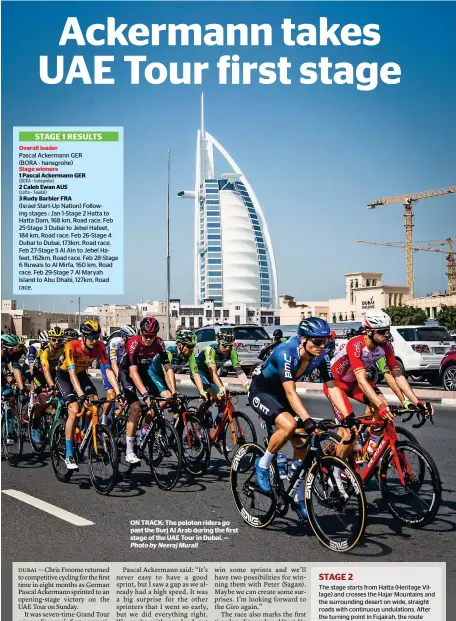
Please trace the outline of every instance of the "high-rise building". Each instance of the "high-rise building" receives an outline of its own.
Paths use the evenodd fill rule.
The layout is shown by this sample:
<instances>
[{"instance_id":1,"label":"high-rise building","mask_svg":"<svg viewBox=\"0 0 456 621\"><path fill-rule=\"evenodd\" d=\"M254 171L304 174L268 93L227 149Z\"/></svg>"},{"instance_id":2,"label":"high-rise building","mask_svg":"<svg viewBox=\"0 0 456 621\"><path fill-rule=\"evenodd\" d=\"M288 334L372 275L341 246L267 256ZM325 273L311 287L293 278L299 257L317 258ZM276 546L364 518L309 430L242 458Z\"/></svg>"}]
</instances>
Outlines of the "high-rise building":
<instances>
[{"instance_id":1,"label":"high-rise building","mask_svg":"<svg viewBox=\"0 0 456 621\"><path fill-rule=\"evenodd\" d=\"M205 299L213 299L217 306L227 306L233 303L244 303L250 306L278 307L278 300L276 266L270 237L262 209L247 179L232 157L204 127L204 103L202 94L201 103L201 126L197 134L195 190L178 192L178 196L194 199L195 219L195 251L194 272L195 304L202 304ZM214 147L226 160L233 171L217 175L214 163Z\"/></svg>"}]
</instances>

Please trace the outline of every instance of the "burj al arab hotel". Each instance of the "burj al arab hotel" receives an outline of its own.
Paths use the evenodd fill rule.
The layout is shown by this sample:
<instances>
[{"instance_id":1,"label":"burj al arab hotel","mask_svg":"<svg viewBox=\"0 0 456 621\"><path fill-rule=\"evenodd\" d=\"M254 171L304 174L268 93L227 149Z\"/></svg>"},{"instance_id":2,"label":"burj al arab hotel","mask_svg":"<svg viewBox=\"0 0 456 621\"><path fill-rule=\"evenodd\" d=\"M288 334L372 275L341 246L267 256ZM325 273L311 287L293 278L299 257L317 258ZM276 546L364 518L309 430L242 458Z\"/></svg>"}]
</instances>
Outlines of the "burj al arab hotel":
<instances>
[{"instance_id":1,"label":"burj al arab hotel","mask_svg":"<svg viewBox=\"0 0 456 621\"><path fill-rule=\"evenodd\" d=\"M194 199L195 221L195 259L194 263L195 293L195 304L202 304L205 299L213 299L216 306L225 306L235 303L245 303L250 306L278 308L276 266L270 237L262 209L247 179L232 157L213 136L206 131L204 125L204 100L201 96L201 127L197 133L195 190L181 191L178 196ZM216 173L214 163L214 147L223 157L233 171L221 174Z\"/></svg>"}]
</instances>

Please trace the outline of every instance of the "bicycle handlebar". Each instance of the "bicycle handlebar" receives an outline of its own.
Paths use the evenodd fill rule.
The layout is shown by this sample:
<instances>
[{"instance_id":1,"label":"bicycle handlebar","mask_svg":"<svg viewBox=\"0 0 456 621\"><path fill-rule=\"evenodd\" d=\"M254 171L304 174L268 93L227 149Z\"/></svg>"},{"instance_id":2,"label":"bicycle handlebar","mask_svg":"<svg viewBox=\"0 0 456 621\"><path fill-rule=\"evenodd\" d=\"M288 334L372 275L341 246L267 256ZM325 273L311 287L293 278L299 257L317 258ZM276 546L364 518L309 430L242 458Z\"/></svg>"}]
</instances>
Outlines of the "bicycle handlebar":
<instances>
[{"instance_id":1,"label":"bicycle handlebar","mask_svg":"<svg viewBox=\"0 0 456 621\"><path fill-rule=\"evenodd\" d=\"M402 406L390 406L391 411L401 416L408 415L404 418L402 418L402 422L407 422L411 420L415 414L418 419L418 423L412 425L412 428L418 428L422 427L425 423L427 418L425 414L421 412L416 406L410 405L407 409ZM433 418L431 415L431 424L434 424Z\"/></svg>"}]
</instances>

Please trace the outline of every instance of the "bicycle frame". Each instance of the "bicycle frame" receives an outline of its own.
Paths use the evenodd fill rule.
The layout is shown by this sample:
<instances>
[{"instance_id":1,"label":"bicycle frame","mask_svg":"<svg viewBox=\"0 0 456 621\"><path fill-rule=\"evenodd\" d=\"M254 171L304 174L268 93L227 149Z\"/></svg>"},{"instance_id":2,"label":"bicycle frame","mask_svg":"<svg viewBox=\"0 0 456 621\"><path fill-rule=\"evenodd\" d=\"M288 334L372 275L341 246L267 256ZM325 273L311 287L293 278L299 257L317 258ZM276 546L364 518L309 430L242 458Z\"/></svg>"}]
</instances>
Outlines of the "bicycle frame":
<instances>
[{"instance_id":1,"label":"bicycle frame","mask_svg":"<svg viewBox=\"0 0 456 621\"><path fill-rule=\"evenodd\" d=\"M360 418L359 421L362 425L371 426L379 425L384 427L382 439L379 445L365 468L361 471L352 453L350 457L351 465L360 476L363 482L366 483L372 478L378 466L380 461L388 448L391 448L393 455L393 462L397 471L401 485L405 485L405 480L403 474L398 452L396 447L397 441L397 433L393 421L375 420ZM405 459L405 466L410 475L411 472L407 461Z\"/></svg>"},{"instance_id":2,"label":"bicycle frame","mask_svg":"<svg viewBox=\"0 0 456 621\"><path fill-rule=\"evenodd\" d=\"M97 456L98 454L98 447L96 435L96 429L99 423L98 406L92 404L88 406L87 405L83 406L82 410L77 414L77 419L83 416L88 409L91 413L91 419L89 425L82 441L78 446L75 442L76 449L79 455L83 455L86 448L89 442L90 434L92 434L92 438L94 451Z\"/></svg>"},{"instance_id":3,"label":"bicycle frame","mask_svg":"<svg viewBox=\"0 0 456 621\"><path fill-rule=\"evenodd\" d=\"M227 396L223 398L224 404L225 406L223 411L222 416L217 425L208 434L211 445L216 443L225 426L228 419L229 423L233 441L233 444L237 445L237 439L235 425L234 420L232 415L235 410L232 401L231 395L227 395ZM243 433L238 420L236 422L238 426L238 431L241 435Z\"/></svg>"}]
</instances>

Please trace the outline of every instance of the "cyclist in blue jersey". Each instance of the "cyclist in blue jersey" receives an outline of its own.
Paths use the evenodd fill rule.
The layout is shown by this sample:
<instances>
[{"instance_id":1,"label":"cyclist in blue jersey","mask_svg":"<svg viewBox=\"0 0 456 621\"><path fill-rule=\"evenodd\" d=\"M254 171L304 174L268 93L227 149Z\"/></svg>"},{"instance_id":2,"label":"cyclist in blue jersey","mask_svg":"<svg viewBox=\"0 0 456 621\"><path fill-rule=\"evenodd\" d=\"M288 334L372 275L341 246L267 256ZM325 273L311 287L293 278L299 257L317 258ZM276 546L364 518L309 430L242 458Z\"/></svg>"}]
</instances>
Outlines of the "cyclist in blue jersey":
<instances>
[{"instance_id":1,"label":"cyclist in blue jersey","mask_svg":"<svg viewBox=\"0 0 456 621\"><path fill-rule=\"evenodd\" d=\"M293 446L295 460L302 460L305 456L302 440L293 437L296 427L302 427L310 435L315 429L315 424L296 391L295 381L318 368L322 381L326 384L328 391L337 402L350 427L356 425L354 413L346 408L342 393L335 383L331 370L331 362L324 349L330 337L330 328L325 320L314 317L302 320L298 327L298 334L275 348L271 356L255 371L250 388L249 401L251 406L266 423L275 425L277 429L272 435L264 456L256 460L256 477L258 485L263 492L272 491L269 476L269 466L280 449L290 440ZM307 517L304 500L304 481L298 488L294 500L303 519ZM301 419L298 424L295 417Z\"/></svg>"}]
</instances>

